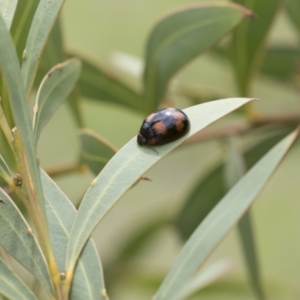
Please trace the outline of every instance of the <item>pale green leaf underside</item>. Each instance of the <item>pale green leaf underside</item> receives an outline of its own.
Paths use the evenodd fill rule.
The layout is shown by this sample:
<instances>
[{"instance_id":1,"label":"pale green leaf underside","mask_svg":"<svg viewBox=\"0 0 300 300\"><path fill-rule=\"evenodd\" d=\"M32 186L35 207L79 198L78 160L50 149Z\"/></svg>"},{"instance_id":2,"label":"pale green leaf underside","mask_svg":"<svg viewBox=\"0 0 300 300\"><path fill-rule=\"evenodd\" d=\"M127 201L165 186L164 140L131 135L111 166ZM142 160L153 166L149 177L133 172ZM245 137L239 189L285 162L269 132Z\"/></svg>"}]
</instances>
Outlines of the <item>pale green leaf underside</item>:
<instances>
[{"instance_id":1,"label":"pale green leaf underside","mask_svg":"<svg viewBox=\"0 0 300 300\"><path fill-rule=\"evenodd\" d=\"M53 290L48 268L45 259L39 246L33 234L30 234L31 229L17 207L8 195L0 188L0 198L4 200L5 204L0 203L0 243L10 254L33 274L44 286L49 293L52 294Z\"/></svg>"},{"instance_id":2,"label":"pale green leaf underside","mask_svg":"<svg viewBox=\"0 0 300 300\"><path fill-rule=\"evenodd\" d=\"M47 123L57 110L61 104L65 101L67 97L71 92L74 87L76 82L79 78L81 67L80 61L77 59L71 59L64 62L53 67L46 75L42 81L38 91L35 106L37 110L36 114L34 114L34 131L37 141L42 130Z\"/></svg>"},{"instance_id":3,"label":"pale green leaf underside","mask_svg":"<svg viewBox=\"0 0 300 300\"><path fill-rule=\"evenodd\" d=\"M0 13L8 29L10 29L12 21L13 21L14 14L17 6L18 0L0 0Z\"/></svg>"},{"instance_id":4,"label":"pale green leaf underside","mask_svg":"<svg viewBox=\"0 0 300 300\"><path fill-rule=\"evenodd\" d=\"M14 274L11 269L9 269L1 258L0 259L0 294L4 295L7 298L11 300L37 300L37 299L34 295L29 289L21 280L21 279Z\"/></svg>"},{"instance_id":5,"label":"pale green leaf underside","mask_svg":"<svg viewBox=\"0 0 300 300\"><path fill-rule=\"evenodd\" d=\"M42 171L41 173L42 181L46 204L46 210L48 221L51 240L55 256L60 272L64 272L66 248L73 220L76 214L76 210L70 201L48 175ZM98 299L103 300L107 300L107 297L100 296L104 289L105 291L102 267L93 241L90 239L84 248L79 258L75 271L71 292L71 300L80 300L84 299L89 300Z\"/></svg>"},{"instance_id":6,"label":"pale green leaf underside","mask_svg":"<svg viewBox=\"0 0 300 300\"><path fill-rule=\"evenodd\" d=\"M48 37L56 19L62 7L64 0L41 0L38 6L31 25L27 40L26 45L23 56L22 70L21 71L27 97L29 93L34 80L39 61L41 57L43 49L46 43Z\"/></svg>"},{"instance_id":7,"label":"pale green leaf underside","mask_svg":"<svg viewBox=\"0 0 300 300\"><path fill-rule=\"evenodd\" d=\"M77 258L81 251L83 246L95 227L109 210L132 185L151 167L172 150L178 146L186 139L215 121L243 105L251 101L253 99L241 98L233 98L209 102L191 107L184 110L191 122L191 128L188 134L182 138L166 145L160 146L157 153L150 148L137 146L136 136L130 141L120 150L116 154L109 162L98 176L92 183L84 197L80 206L73 225L67 250L66 266L66 270L70 270L73 268Z\"/></svg>"},{"instance_id":8,"label":"pale green leaf underside","mask_svg":"<svg viewBox=\"0 0 300 300\"><path fill-rule=\"evenodd\" d=\"M294 132L285 138L269 151L225 196L215 207L198 227L185 245L175 263L160 287L154 299L159 300L173 299L187 283L190 278L203 263L211 252L229 231L238 221L247 210L275 170L297 136L298 132Z\"/></svg>"},{"instance_id":9,"label":"pale green leaf underside","mask_svg":"<svg viewBox=\"0 0 300 300\"><path fill-rule=\"evenodd\" d=\"M251 220L251 212L249 209L238 222L238 228L242 252L244 257L251 284L258 299L264 299L263 290L263 285L261 279L260 272L260 268L258 258L256 251L255 237ZM246 164L241 152L237 145L237 142L233 138L229 138L229 150L227 162L225 165L225 182L229 191L233 187L246 172Z\"/></svg>"},{"instance_id":10,"label":"pale green leaf underside","mask_svg":"<svg viewBox=\"0 0 300 300\"><path fill-rule=\"evenodd\" d=\"M173 300L184 300L189 299L190 296L204 288L213 283L230 272L233 268L233 264L231 262L227 261L219 261L208 266L202 270L192 278L192 280L183 288L179 294L172 299Z\"/></svg>"}]
</instances>

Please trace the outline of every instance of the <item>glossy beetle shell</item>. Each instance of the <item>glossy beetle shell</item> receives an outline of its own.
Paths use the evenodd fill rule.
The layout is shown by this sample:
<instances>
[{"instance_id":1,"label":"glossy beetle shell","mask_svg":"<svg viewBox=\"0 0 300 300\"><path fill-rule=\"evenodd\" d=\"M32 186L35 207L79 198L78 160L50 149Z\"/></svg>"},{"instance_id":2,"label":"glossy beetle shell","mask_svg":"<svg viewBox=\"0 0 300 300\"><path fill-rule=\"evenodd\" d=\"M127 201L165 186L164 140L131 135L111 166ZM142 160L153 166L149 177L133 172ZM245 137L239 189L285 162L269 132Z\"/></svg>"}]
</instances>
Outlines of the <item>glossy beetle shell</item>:
<instances>
[{"instance_id":1,"label":"glossy beetle shell","mask_svg":"<svg viewBox=\"0 0 300 300\"><path fill-rule=\"evenodd\" d=\"M146 118L143 123L137 136L137 143L140 145L146 145L150 147L152 146L161 145L171 142L178 139L184 135L188 132L190 127L190 123L188 118L185 113L178 109L174 108L163 108L153 113Z\"/></svg>"}]
</instances>

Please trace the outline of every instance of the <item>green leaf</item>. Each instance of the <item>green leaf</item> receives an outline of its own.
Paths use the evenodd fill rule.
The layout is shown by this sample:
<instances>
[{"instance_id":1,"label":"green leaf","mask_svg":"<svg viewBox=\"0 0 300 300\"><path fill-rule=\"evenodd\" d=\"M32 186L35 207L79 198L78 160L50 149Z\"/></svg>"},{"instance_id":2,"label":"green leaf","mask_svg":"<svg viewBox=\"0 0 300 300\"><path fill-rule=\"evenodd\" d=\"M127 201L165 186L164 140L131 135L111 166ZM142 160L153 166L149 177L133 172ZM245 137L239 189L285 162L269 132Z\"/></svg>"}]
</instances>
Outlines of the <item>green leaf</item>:
<instances>
[{"instance_id":1,"label":"green leaf","mask_svg":"<svg viewBox=\"0 0 300 300\"><path fill-rule=\"evenodd\" d=\"M38 0L31 0L29 1L18 1L17 7L11 28L11 31L18 55L21 62L23 52L25 48L26 42L30 28L35 12L40 1Z\"/></svg>"},{"instance_id":2,"label":"green leaf","mask_svg":"<svg viewBox=\"0 0 300 300\"><path fill-rule=\"evenodd\" d=\"M108 141L94 132L88 129L83 129L79 131L79 139L81 143L82 150L81 151L81 158L84 164L85 162L94 174L98 174L118 150Z\"/></svg>"},{"instance_id":3,"label":"green leaf","mask_svg":"<svg viewBox=\"0 0 300 300\"><path fill-rule=\"evenodd\" d=\"M0 197L6 204L0 203L0 243L9 253L35 276L43 285L51 296L54 294L49 271L45 259L32 231L26 221L17 207L7 194L0 188Z\"/></svg>"},{"instance_id":4,"label":"green leaf","mask_svg":"<svg viewBox=\"0 0 300 300\"><path fill-rule=\"evenodd\" d=\"M38 6L33 19L26 44L23 56L22 71L21 69L26 95L27 97L30 92L42 53L51 30L65 0L55 0L51 1L47 0L41 0Z\"/></svg>"},{"instance_id":5,"label":"green leaf","mask_svg":"<svg viewBox=\"0 0 300 300\"><path fill-rule=\"evenodd\" d=\"M234 32L232 44L231 55L232 61L234 68L237 85L241 96L247 96L251 95L251 85L253 78L260 68L264 52L264 46L267 35L276 16L284 1L285 0L263 0L265 1L257 0L250 1L244 0L235 0L235 2L246 6L259 16L254 20L248 20L243 24Z\"/></svg>"},{"instance_id":6,"label":"green leaf","mask_svg":"<svg viewBox=\"0 0 300 300\"><path fill-rule=\"evenodd\" d=\"M264 299L263 285L261 279L260 268L257 254L256 253L256 245L255 241L253 228L251 220L251 214L249 209L244 215L238 223L238 230L240 239L242 246L243 252L246 262L246 266L248 270L249 275L252 286L257 299ZM234 138L229 138L229 142L228 159L225 165L225 182L228 190L230 190L246 172L246 167L245 162L240 151L239 151Z\"/></svg>"},{"instance_id":7,"label":"green leaf","mask_svg":"<svg viewBox=\"0 0 300 300\"><path fill-rule=\"evenodd\" d=\"M64 272L66 249L72 224L76 214L76 210L70 201L59 188L46 173L42 171L41 174L44 192L45 193L47 217L49 224L50 235L54 253L60 272ZM92 239L89 239L80 256L76 266L74 279L72 284L71 295L70 299L75 300L89 299L91 300L96 299L107 300L108 298L103 296L102 294L105 289L102 268L97 252L96 248Z\"/></svg>"},{"instance_id":8,"label":"green leaf","mask_svg":"<svg viewBox=\"0 0 300 300\"><path fill-rule=\"evenodd\" d=\"M14 15L15 11L17 6L18 0L0 0L0 13L8 29L10 29L11 25Z\"/></svg>"},{"instance_id":9,"label":"green leaf","mask_svg":"<svg viewBox=\"0 0 300 300\"><path fill-rule=\"evenodd\" d=\"M1 154L0 155L0 177L2 177L6 182L11 178L12 174L9 168L6 163Z\"/></svg>"},{"instance_id":10,"label":"green leaf","mask_svg":"<svg viewBox=\"0 0 300 300\"><path fill-rule=\"evenodd\" d=\"M277 167L287 152L298 135L298 131L294 131L274 147L225 195L225 196L198 227L185 245L154 298L155 300L166 299L173 299L184 287L195 272L203 263L217 245L238 221L248 209Z\"/></svg>"},{"instance_id":11,"label":"green leaf","mask_svg":"<svg viewBox=\"0 0 300 300\"><path fill-rule=\"evenodd\" d=\"M55 65L65 60L69 56L64 52L63 36L59 17L55 23L44 50L42 56L37 73L35 81L35 86L39 85L43 78L46 73ZM76 91L79 89L75 87L75 92L71 93L67 100L70 108L72 112L77 123L78 127L83 127L83 120L82 111L80 107L80 93Z\"/></svg>"},{"instance_id":12,"label":"green leaf","mask_svg":"<svg viewBox=\"0 0 300 300\"><path fill-rule=\"evenodd\" d=\"M176 297L171 300L183 300L187 299L196 292L206 287L216 281L230 272L233 268L233 264L227 261L219 261L221 262L214 263L204 268L194 277L192 279L181 291L178 295L174 296Z\"/></svg>"},{"instance_id":13,"label":"green leaf","mask_svg":"<svg viewBox=\"0 0 300 300\"><path fill-rule=\"evenodd\" d=\"M82 62L82 72L78 83L82 96L92 99L109 102L109 103L114 104L120 105L139 111L141 110L141 98L139 94L121 81L118 77L118 75L111 71L106 70L103 66L101 66L96 62L89 62L86 58L76 55L72 56L78 56Z\"/></svg>"},{"instance_id":14,"label":"green leaf","mask_svg":"<svg viewBox=\"0 0 300 300\"><path fill-rule=\"evenodd\" d=\"M65 100L72 90L80 75L81 65L79 59L71 59L64 62L53 67L46 75L42 81L37 94L36 99L34 111L37 111L34 114L33 125L34 131L36 138L37 142L42 130L46 124Z\"/></svg>"},{"instance_id":15,"label":"green leaf","mask_svg":"<svg viewBox=\"0 0 300 300\"><path fill-rule=\"evenodd\" d=\"M210 170L201 179L194 190L192 190L190 195L188 195L186 202L180 213L177 217L175 221L175 225L179 231L183 239L187 240L197 226L201 223L214 206L218 203L225 193L225 189L223 183L223 163Z\"/></svg>"},{"instance_id":16,"label":"green leaf","mask_svg":"<svg viewBox=\"0 0 300 300\"><path fill-rule=\"evenodd\" d=\"M38 165L35 149L35 142L32 129L31 118L25 96L25 92L22 80L16 52L11 38L1 17L0 18L0 66L2 71L2 75L5 80L10 100L11 109L13 114L15 123L18 131L18 138L20 138L20 143L22 144L23 156L26 161L26 165L20 166L20 167L24 168L23 173L25 173L25 167L26 169L27 177L22 180L28 183L27 187L34 185L35 189L36 197L40 202L41 207L43 211L43 196Z\"/></svg>"},{"instance_id":17,"label":"green leaf","mask_svg":"<svg viewBox=\"0 0 300 300\"><path fill-rule=\"evenodd\" d=\"M167 16L157 23L151 34L147 43L146 50L144 77L144 98L146 111L150 112L156 109L165 96L169 81L176 72L196 57L211 47L245 18L251 16L251 12L239 6L229 3L212 3L210 4L198 4L183 8Z\"/></svg>"},{"instance_id":18,"label":"green leaf","mask_svg":"<svg viewBox=\"0 0 300 300\"><path fill-rule=\"evenodd\" d=\"M296 75L299 71L297 66L300 64L300 48L276 47L269 48L266 53L266 56L263 62L261 71L265 74L274 78L281 81L291 82L295 81Z\"/></svg>"},{"instance_id":19,"label":"green leaf","mask_svg":"<svg viewBox=\"0 0 300 300\"><path fill-rule=\"evenodd\" d=\"M8 298L12 300L37 300L37 299L28 287L22 282L20 278L13 273L11 269L8 268L0 256L0 294L1 294Z\"/></svg>"},{"instance_id":20,"label":"green leaf","mask_svg":"<svg viewBox=\"0 0 300 300\"><path fill-rule=\"evenodd\" d=\"M55 65L67 59L67 56L64 51L63 37L60 18L58 18L55 23L49 37L46 43L44 51L43 49L42 57L40 63L38 67L38 72L36 78L39 79L39 83L47 72Z\"/></svg>"},{"instance_id":21,"label":"green leaf","mask_svg":"<svg viewBox=\"0 0 300 300\"><path fill-rule=\"evenodd\" d=\"M205 175L201 177L198 184L188 197L186 203L175 221L176 226L180 232L182 238L187 239L206 216L225 194L226 193L226 189L223 178L224 170L224 165L222 161L212 169L208 171ZM255 144L252 144L250 148L246 149L244 154L247 170L251 167L270 149L281 139L288 133L287 129L282 131L276 131L263 136L261 139L256 139Z\"/></svg>"},{"instance_id":22,"label":"green leaf","mask_svg":"<svg viewBox=\"0 0 300 300\"><path fill-rule=\"evenodd\" d=\"M72 271L77 258L81 251L83 246L95 227L109 210L132 185L137 182L146 171L163 157L189 137L232 111L249 102L254 99L238 98L230 98L206 103L191 107L184 110L190 119L191 125L190 131L182 138L166 145L159 147L158 153L146 147L139 147L135 137L130 141L120 150L115 155L109 162L98 176L91 184L82 201L73 224L67 251L66 266L66 270L70 272Z\"/></svg>"},{"instance_id":23,"label":"green leaf","mask_svg":"<svg viewBox=\"0 0 300 300\"><path fill-rule=\"evenodd\" d=\"M64 54L63 38L61 30L61 25L60 18L58 18L55 23L49 37L48 38L44 49L42 55L38 68L35 80L35 88L37 89L44 77L47 72L54 66L66 60L67 58L65 52Z\"/></svg>"},{"instance_id":24,"label":"green leaf","mask_svg":"<svg viewBox=\"0 0 300 300\"><path fill-rule=\"evenodd\" d=\"M288 0L287 3L287 9L288 15L295 26L299 32L300 35L300 20L299 18L300 4L299 0Z\"/></svg>"}]
</instances>

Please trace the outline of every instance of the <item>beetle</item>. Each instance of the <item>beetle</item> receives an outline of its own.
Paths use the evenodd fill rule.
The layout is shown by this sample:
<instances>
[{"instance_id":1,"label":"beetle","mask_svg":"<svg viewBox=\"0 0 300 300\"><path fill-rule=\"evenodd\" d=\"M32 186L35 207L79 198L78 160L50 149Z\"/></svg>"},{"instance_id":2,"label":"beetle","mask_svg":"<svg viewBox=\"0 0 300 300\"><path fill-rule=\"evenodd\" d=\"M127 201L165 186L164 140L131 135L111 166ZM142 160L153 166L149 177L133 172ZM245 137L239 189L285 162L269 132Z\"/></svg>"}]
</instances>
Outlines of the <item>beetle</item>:
<instances>
[{"instance_id":1,"label":"beetle","mask_svg":"<svg viewBox=\"0 0 300 300\"><path fill-rule=\"evenodd\" d=\"M151 114L144 120L142 124L139 132L137 136L137 143L142 146L146 145L152 149L157 152L152 146L163 145L170 142L177 140L188 132L190 128L190 122L186 114L182 111L178 109L174 108L163 108Z\"/></svg>"}]
</instances>

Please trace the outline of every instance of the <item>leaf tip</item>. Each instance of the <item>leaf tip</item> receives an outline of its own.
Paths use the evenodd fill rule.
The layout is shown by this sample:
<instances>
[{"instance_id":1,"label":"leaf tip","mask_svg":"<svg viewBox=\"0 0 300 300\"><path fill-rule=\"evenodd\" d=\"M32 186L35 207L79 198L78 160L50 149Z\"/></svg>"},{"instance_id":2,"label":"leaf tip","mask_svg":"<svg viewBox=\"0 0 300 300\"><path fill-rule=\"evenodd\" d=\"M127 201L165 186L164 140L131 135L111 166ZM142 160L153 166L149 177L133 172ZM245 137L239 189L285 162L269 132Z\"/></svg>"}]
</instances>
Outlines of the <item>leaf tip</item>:
<instances>
[{"instance_id":1,"label":"leaf tip","mask_svg":"<svg viewBox=\"0 0 300 300\"><path fill-rule=\"evenodd\" d=\"M90 184L90 186L94 186L97 182L97 178L95 178L95 180L94 178Z\"/></svg>"},{"instance_id":2,"label":"leaf tip","mask_svg":"<svg viewBox=\"0 0 300 300\"><path fill-rule=\"evenodd\" d=\"M108 296L107 292L105 288L103 288L101 292L101 296L105 298L108 298Z\"/></svg>"},{"instance_id":3,"label":"leaf tip","mask_svg":"<svg viewBox=\"0 0 300 300\"><path fill-rule=\"evenodd\" d=\"M239 4L235 3L230 3L230 5L236 7L238 9L247 17L255 18L257 16L254 12L243 6Z\"/></svg>"}]
</instances>

